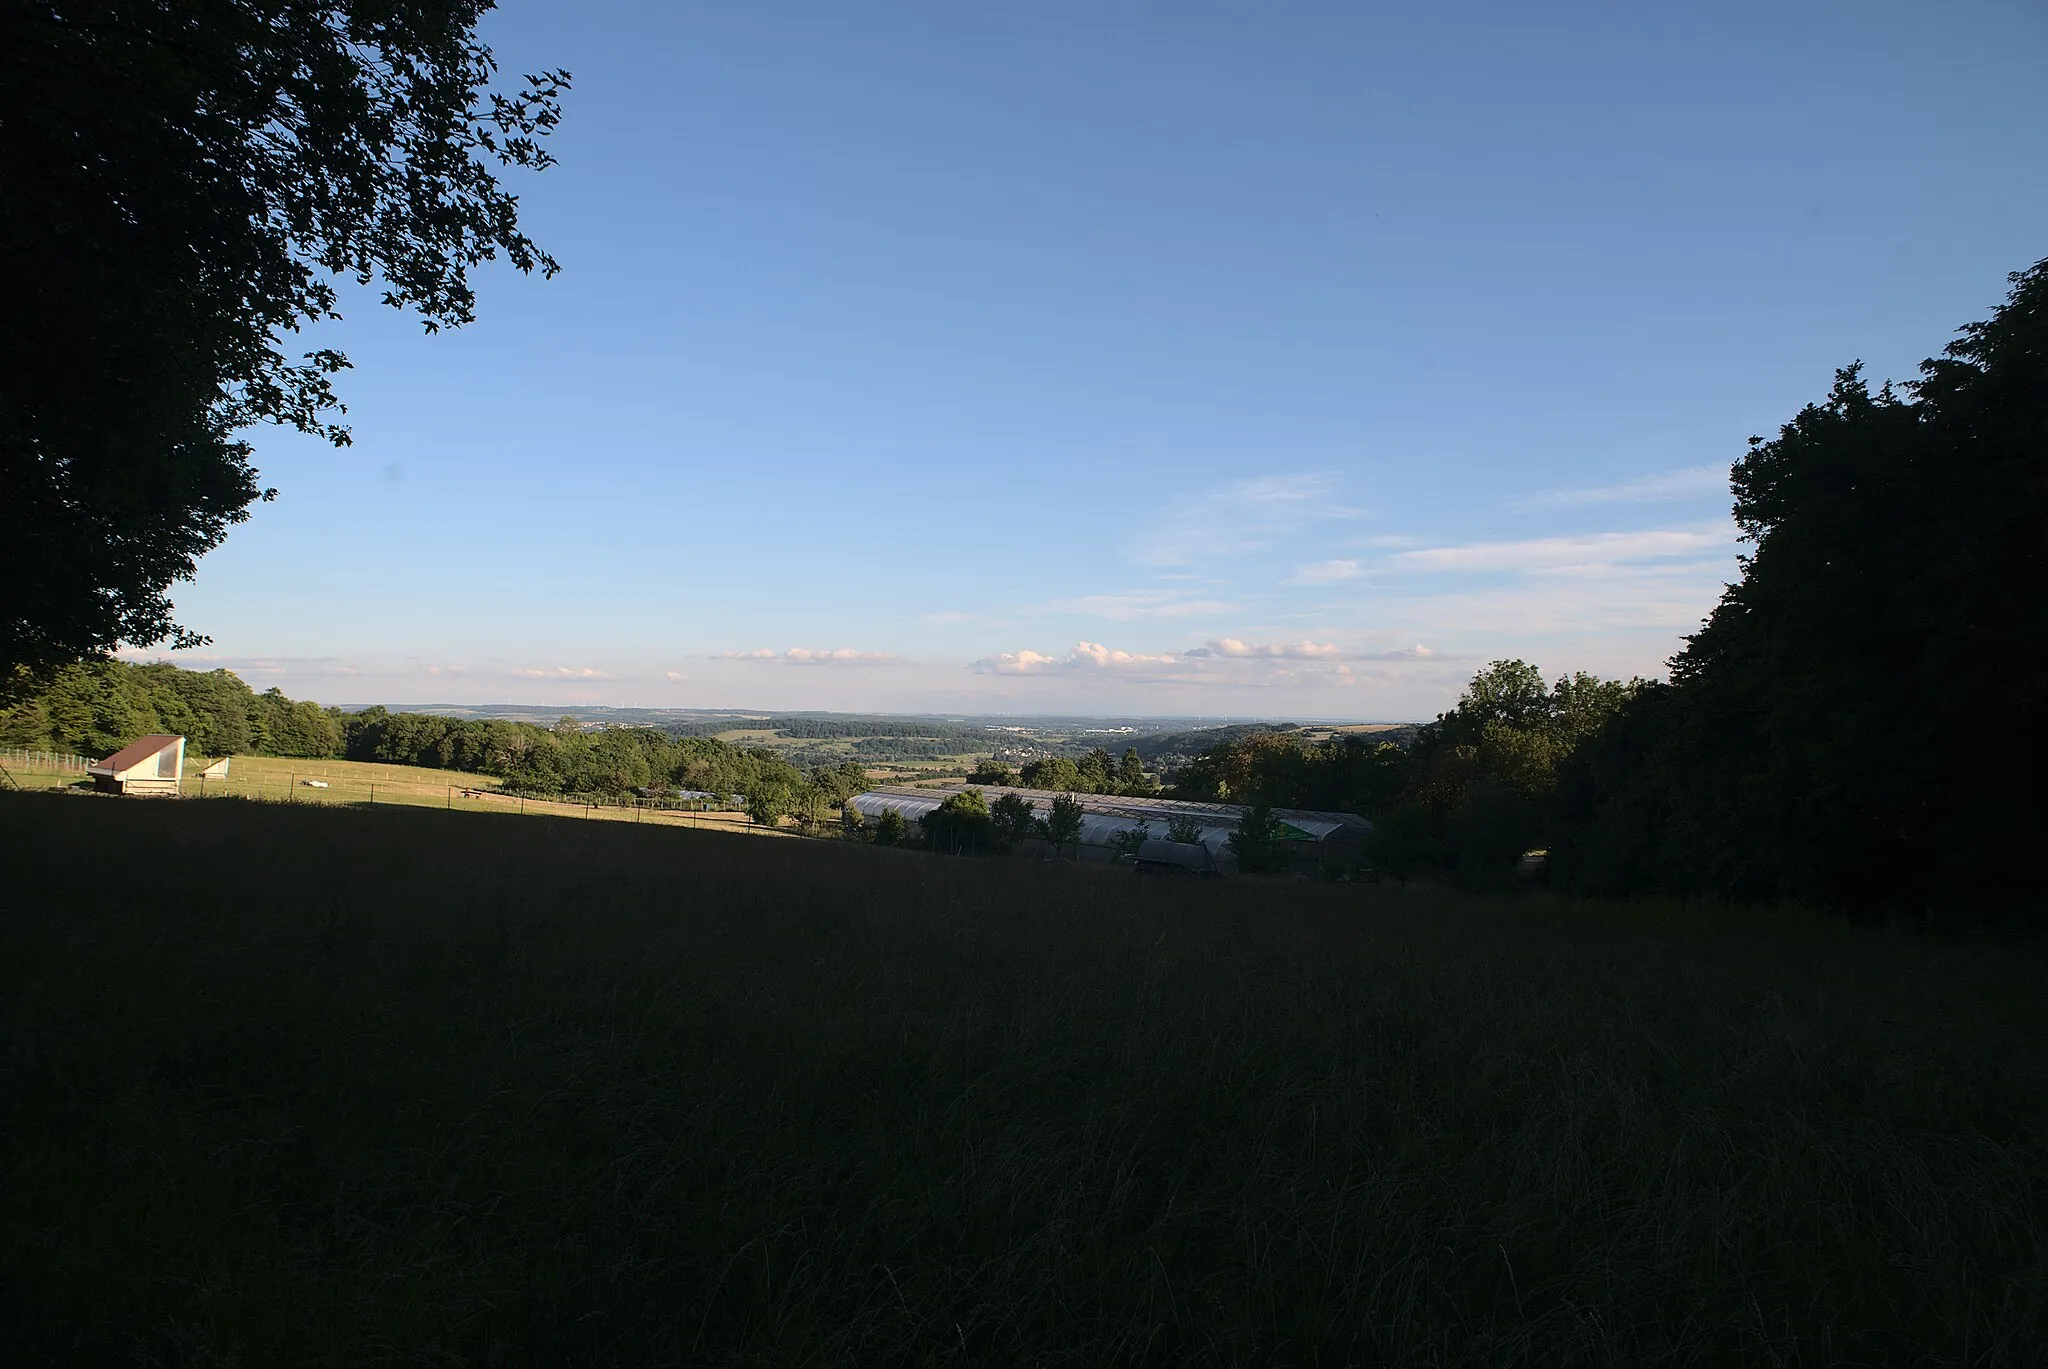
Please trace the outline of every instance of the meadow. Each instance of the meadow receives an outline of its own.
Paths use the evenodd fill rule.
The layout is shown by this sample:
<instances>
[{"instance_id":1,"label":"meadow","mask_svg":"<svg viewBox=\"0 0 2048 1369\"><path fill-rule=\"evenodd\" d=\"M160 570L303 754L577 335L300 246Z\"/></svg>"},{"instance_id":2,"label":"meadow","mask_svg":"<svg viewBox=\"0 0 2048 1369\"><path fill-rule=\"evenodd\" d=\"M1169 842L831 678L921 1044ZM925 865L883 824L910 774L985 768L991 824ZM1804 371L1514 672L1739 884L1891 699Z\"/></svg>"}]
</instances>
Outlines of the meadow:
<instances>
[{"instance_id":1,"label":"meadow","mask_svg":"<svg viewBox=\"0 0 2048 1369\"><path fill-rule=\"evenodd\" d=\"M626 800L611 806L502 793L499 778L467 772L385 763L241 755L232 757L226 779L202 780L199 775L212 758L188 753L182 784L186 799L228 798L292 804L420 807L687 827L747 830L754 835L777 835L768 829L755 827L744 812L663 809ZM7 769L23 790L87 790L91 782L77 770L15 763Z\"/></svg>"},{"instance_id":2,"label":"meadow","mask_svg":"<svg viewBox=\"0 0 2048 1369\"><path fill-rule=\"evenodd\" d=\"M0 1310L16 1364L943 1365L2027 1365L2048 1345L2048 1029L2038 943L1948 941L1782 913L1459 896L1384 886L1142 880L1114 871L558 818L520 821L420 808L0 796L0 831L15 860L0 893Z\"/></svg>"}]
</instances>

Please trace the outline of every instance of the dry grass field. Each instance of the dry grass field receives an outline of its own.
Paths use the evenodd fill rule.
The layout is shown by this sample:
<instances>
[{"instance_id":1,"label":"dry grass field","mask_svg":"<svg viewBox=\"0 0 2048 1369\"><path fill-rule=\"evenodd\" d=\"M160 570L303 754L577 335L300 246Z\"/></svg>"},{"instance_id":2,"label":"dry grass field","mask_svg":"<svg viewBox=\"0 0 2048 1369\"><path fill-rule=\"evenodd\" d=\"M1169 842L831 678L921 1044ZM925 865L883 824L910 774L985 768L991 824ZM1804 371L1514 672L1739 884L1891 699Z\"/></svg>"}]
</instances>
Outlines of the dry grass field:
<instances>
[{"instance_id":1,"label":"dry grass field","mask_svg":"<svg viewBox=\"0 0 2048 1369\"><path fill-rule=\"evenodd\" d=\"M627 803L619 806L593 806L500 793L496 777L402 765L333 760L240 756L231 758L227 780L202 781L197 776L215 758L188 755L183 782L183 800L236 799L298 804L404 806L536 816L730 830L749 829L751 834L775 835L767 829L754 827L744 813L664 810ZM91 787L81 774L42 767L8 767L23 789L82 789Z\"/></svg>"},{"instance_id":2,"label":"dry grass field","mask_svg":"<svg viewBox=\"0 0 2048 1369\"><path fill-rule=\"evenodd\" d=\"M2038 943L1952 943L1781 915L1451 897L1348 884L1146 881L1116 872L569 820L505 821L426 808L0 797L0 834L17 859L0 897L0 1316L13 1364L942 1365L2038 1365L2048 1334L2048 1015Z\"/></svg>"}]
</instances>

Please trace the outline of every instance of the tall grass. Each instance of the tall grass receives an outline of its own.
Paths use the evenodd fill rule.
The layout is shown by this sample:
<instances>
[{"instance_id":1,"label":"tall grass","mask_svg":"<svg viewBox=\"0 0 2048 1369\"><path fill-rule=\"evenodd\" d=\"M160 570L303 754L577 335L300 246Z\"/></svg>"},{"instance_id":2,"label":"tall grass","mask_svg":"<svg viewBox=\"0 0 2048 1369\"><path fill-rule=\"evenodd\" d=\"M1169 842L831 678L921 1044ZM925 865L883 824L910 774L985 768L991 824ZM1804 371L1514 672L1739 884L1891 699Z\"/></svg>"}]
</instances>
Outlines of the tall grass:
<instances>
[{"instance_id":1,"label":"tall grass","mask_svg":"<svg viewBox=\"0 0 2048 1369\"><path fill-rule=\"evenodd\" d=\"M15 857L0 908L0 1314L19 1363L1594 1365L2037 1364L2048 1310L2048 1029L2039 950L1865 934L1803 920L1682 918L1537 901L1480 901L1350 886L1149 881L1101 870L486 815L0 796L0 829Z\"/></svg>"}]
</instances>

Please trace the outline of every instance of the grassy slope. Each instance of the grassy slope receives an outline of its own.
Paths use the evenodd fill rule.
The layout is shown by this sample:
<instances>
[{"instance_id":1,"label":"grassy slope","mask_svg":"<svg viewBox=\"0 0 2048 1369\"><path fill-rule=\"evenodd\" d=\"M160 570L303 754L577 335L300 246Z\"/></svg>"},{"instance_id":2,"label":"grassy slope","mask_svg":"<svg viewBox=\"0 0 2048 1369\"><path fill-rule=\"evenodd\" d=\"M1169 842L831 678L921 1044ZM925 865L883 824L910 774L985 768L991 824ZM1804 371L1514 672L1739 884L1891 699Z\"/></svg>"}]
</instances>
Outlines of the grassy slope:
<instances>
[{"instance_id":1,"label":"grassy slope","mask_svg":"<svg viewBox=\"0 0 2048 1369\"><path fill-rule=\"evenodd\" d=\"M0 796L0 831L18 857L0 899L0 1309L19 1363L289 1362L1291 1364L2032 1363L2043 1340L2047 1045L2038 951L1892 941L1807 926L1687 927L1580 908L1453 902L1345 887L1209 885L686 831L437 812Z\"/></svg>"},{"instance_id":2,"label":"grassy slope","mask_svg":"<svg viewBox=\"0 0 2048 1369\"><path fill-rule=\"evenodd\" d=\"M572 816L582 819L699 828L711 826L752 827L744 812L641 809L632 805L589 808L582 804L501 793L499 778L471 773L383 763L238 755L232 758L227 780L202 781L199 774L213 758L189 755L183 779L183 796L195 799L232 798L291 804L409 806L536 816ZM91 789L91 782L78 773L9 767L22 789ZM314 788L303 782L310 779L326 780L325 788ZM753 828L754 835L769 835L766 829Z\"/></svg>"}]
</instances>

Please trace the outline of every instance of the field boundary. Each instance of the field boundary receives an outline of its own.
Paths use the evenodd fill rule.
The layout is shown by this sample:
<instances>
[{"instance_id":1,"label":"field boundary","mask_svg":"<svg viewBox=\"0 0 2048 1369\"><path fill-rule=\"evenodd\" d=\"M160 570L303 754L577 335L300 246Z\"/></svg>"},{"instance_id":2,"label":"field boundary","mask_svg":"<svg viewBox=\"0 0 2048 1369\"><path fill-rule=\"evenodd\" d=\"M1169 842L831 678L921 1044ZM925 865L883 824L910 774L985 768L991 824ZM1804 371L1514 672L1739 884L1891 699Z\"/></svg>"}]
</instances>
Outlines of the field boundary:
<instances>
[{"instance_id":1,"label":"field boundary","mask_svg":"<svg viewBox=\"0 0 2048 1369\"><path fill-rule=\"evenodd\" d=\"M0 765L24 768L84 773L96 761L92 758L64 752L50 752L11 747L0 749Z\"/></svg>"}]
</instances>

